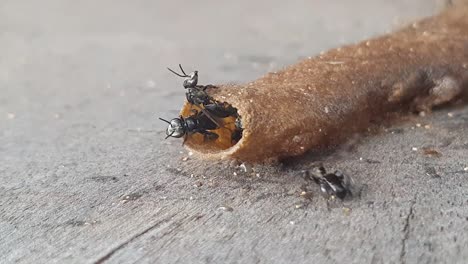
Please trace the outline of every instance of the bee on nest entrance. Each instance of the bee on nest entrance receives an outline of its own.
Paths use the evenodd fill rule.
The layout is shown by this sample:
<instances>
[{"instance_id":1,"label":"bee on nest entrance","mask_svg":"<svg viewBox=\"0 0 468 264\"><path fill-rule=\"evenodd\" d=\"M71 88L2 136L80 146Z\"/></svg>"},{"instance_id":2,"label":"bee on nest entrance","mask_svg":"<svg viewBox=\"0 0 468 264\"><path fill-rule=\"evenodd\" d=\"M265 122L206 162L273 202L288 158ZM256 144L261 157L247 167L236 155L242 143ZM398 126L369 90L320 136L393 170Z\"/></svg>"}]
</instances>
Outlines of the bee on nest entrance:
<instances>
[{"instance_id":1,"label":"bee on nest entrance","mask_svg":"<svg viewBox=\"0 0 468 264\"><path fill-rule=\"evenodd\" d=\"M210 85L198 85L198 70L187 75L180 64L178 65L182 73L178 73L168 67L168 70L180 77L184 78L183 86L186 90L186 96L187 104L182 111L180 116L169 121L161 118L159 119L169 124L166 130L166 138L171 137L184 138L184 145L186 141L200 145L205 145L209 148L220 150L224 150L233 146L239 142L242 137L243 130L241 117L236 108L227 103L214 100L205 90L216 89L216 86Z\"/></svg>"},{"instance_id":2,"label":"bee on nest entrance","mask_svg":"<svg viewBox=\"0 0 468 264\"><path fill-rule=\"evenodd\" d=\"M235 145L241 140L243 131L241 116L237 113L237 109L228 104L214 101L214 105L202 108L204 118L210 120L207 123L211 124L212 128L208 131L217 135L215 137L210 139L206 137L201 133L192 133L187 136L186 140L199 145L205 145L210 148L221 150L227 149ZM189 116L193 113L200 111L200 107L195 105L187 105L182 112L182 116Z\"/></svg>"}]
</instances>

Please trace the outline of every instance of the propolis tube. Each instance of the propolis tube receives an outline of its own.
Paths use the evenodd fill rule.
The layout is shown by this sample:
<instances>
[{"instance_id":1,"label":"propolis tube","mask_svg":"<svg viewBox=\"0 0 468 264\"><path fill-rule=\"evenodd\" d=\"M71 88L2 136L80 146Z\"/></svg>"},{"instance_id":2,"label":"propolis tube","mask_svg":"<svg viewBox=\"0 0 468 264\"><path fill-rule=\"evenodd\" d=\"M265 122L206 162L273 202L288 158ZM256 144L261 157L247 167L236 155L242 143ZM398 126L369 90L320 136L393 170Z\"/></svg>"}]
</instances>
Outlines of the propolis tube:
<instances>
[{"instance_id":1,"label":"propolis tube","mask_svg":"<svg viewBox=\"0 0 468 264\"><path fill-rule=\"evenodd\" d=\"M307 59L277 72L270 73L254 81L244 85L220 85L206 91L215 101L227 103L236 108L240 116L243 129L242 138L233 145L230 140L233 120L226 120L226 127L215 131L220 136L216 141L205 141L198 135L189 136L185 144L189 149L203 158L212 159L234 159L253 162L265 162L300 155L311 149L318 149L341 143L353 134L367 129L371 123L384 119L392 112L429 111L434 106L448 103L466 95L468 76L468 5L460 5L446 10L440 14L414 23L399 31L352 45L331 50L319 56ZM186 103L180 114L188 115L192 106Z\"/></svg>"}]
</instances>

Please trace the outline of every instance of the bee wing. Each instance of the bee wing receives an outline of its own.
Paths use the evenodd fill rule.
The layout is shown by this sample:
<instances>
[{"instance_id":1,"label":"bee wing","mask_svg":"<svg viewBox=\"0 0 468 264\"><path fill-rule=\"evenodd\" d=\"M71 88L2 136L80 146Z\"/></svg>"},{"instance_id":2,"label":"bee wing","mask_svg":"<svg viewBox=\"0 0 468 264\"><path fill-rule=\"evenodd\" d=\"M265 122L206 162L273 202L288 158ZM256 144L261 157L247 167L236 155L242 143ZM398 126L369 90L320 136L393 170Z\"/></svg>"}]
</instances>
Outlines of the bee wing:
<instances>
[{"instance_id":1,"label":"bee wing","mask_svg":"<svg viewBox=\"0 0 468 264\"><path fill-rule=\"evenodd\" d=\"M210 113L211 112L206 109L202 108L201 111L205 116L206 116L214 123L220 128L224 127L224 121L222 119L218 118Z\"/></svg>"},{"instance_id":2,"label":"bee wing","mask_svg":"<svg viewBox=\"0 0 468 264\"><path fill-rule=\"evenodd\" d=\"M210 111L201 106L193 104L192 105L192 112L195 107L196 112L197 111L199 111L207 117L215 124L220 128L224 127L224 121L220 118L218 118L214 115L210 113Z\"/></svg>"}]
</instances>

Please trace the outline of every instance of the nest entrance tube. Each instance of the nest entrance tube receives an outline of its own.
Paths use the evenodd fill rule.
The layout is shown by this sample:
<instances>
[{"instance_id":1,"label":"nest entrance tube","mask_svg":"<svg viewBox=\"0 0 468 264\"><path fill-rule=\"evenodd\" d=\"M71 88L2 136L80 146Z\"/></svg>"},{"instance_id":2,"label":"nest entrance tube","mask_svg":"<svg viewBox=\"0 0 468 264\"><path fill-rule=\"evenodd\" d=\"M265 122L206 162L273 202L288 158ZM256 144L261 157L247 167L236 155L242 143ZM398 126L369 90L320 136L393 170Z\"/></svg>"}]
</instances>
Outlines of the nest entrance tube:
<instances>
[{"instance_id":1,"label":"nest entrance tube","mask_svg":"<svg viewBox=\"0 0 468 264\"><path fill-rule=\"evenodd\" d=\"M343 142L354 134L365 131L372 125L387 117L392 113L404 114L408 109L430 109L435 106L450 102L463 94L467 94L468 80L468 4L448 9L439 15L419 21L406 28L393 33L329 51L318 56L309 58L276 72L269 73L259 79L243 85L222 85L206 87L206 92L212 102L237 109L238 117L243 129L238 141L233 143L232 139L237 117L223 118L223 128L208 131L217 135L215 140L207 140L205 135L198 133L190 134L184 145L203 159L234 159L250 162L269 162L300 155L308 151L331 147ZM192 115L193 104L186 103L181 112L182 116L187 117ZM211 121L204 120L206 125L212 128L216 128ZM207 103L200 107L208 107ZM227 108L220 109L229 112Z\"/></svg>"},{"instance_id":2,"label":"nest entrance tube","mask_svg":"<svg viewBox=\"0 0 468 264\"><path fill-rule=\"evenodd\" d=\"M222 113L227 117L221 117L211 110L204 107L203 108L189 103L186 103L181 111L181 116L189 116L195 112L204 111L209 120L218 126L218 128L213 130L209 130L209 132L216 134L217 138L211 138L199 133L189 134L186 140L186 145L198 152L205 153L214 153L227 150L237 144L242 138L243 130L241 116L237 113L237 109L228 103L215 101L215 105L219 108L216 110L222 110ZM231 114L227 114L226 109L233 113Z\"/></svg>"}]
</instances>

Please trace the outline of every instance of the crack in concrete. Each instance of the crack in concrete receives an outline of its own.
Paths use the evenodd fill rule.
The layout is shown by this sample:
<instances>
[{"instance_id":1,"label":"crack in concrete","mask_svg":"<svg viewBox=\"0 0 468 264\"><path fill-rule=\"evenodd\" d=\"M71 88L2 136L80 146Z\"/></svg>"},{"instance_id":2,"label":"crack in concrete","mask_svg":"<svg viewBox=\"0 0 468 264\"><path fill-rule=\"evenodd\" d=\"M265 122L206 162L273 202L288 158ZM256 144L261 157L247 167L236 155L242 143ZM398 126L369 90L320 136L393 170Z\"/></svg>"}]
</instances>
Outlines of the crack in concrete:
<instances>
[{"instance_id":1,"label":"crack in concrete","mask_svg":"<svg viewBox=\"0 0 468 264\"><path fill-rule=\"evenodd\" d=\"M404 236L402 240L402 246L400 254L400 263L404 264L406 263L405 259L406 255L406 243L409 238L410 234L411 223L411 219L414 215L414 206L416 202L416 195L411 202L411 203L408 214L406 217L404 226L403 231Z\"/></svg>"},{"instance_id":2,"label":"crack in concrete","mask_svg":"<svg viewBox=\"0 0 468 264\"><path fill-rule=\"evenodd\" d=\"M132 236L128 239L117 246L101 257L94 262L92 263L95 264L101 264L107 261L108 260L116 253L127 246L127 245L136 240L140 237L151 231L159 226L164 223L168 221L177 214L174 214L170 216L159 221L138 233Z\"/></svg>"}]
</instances>

